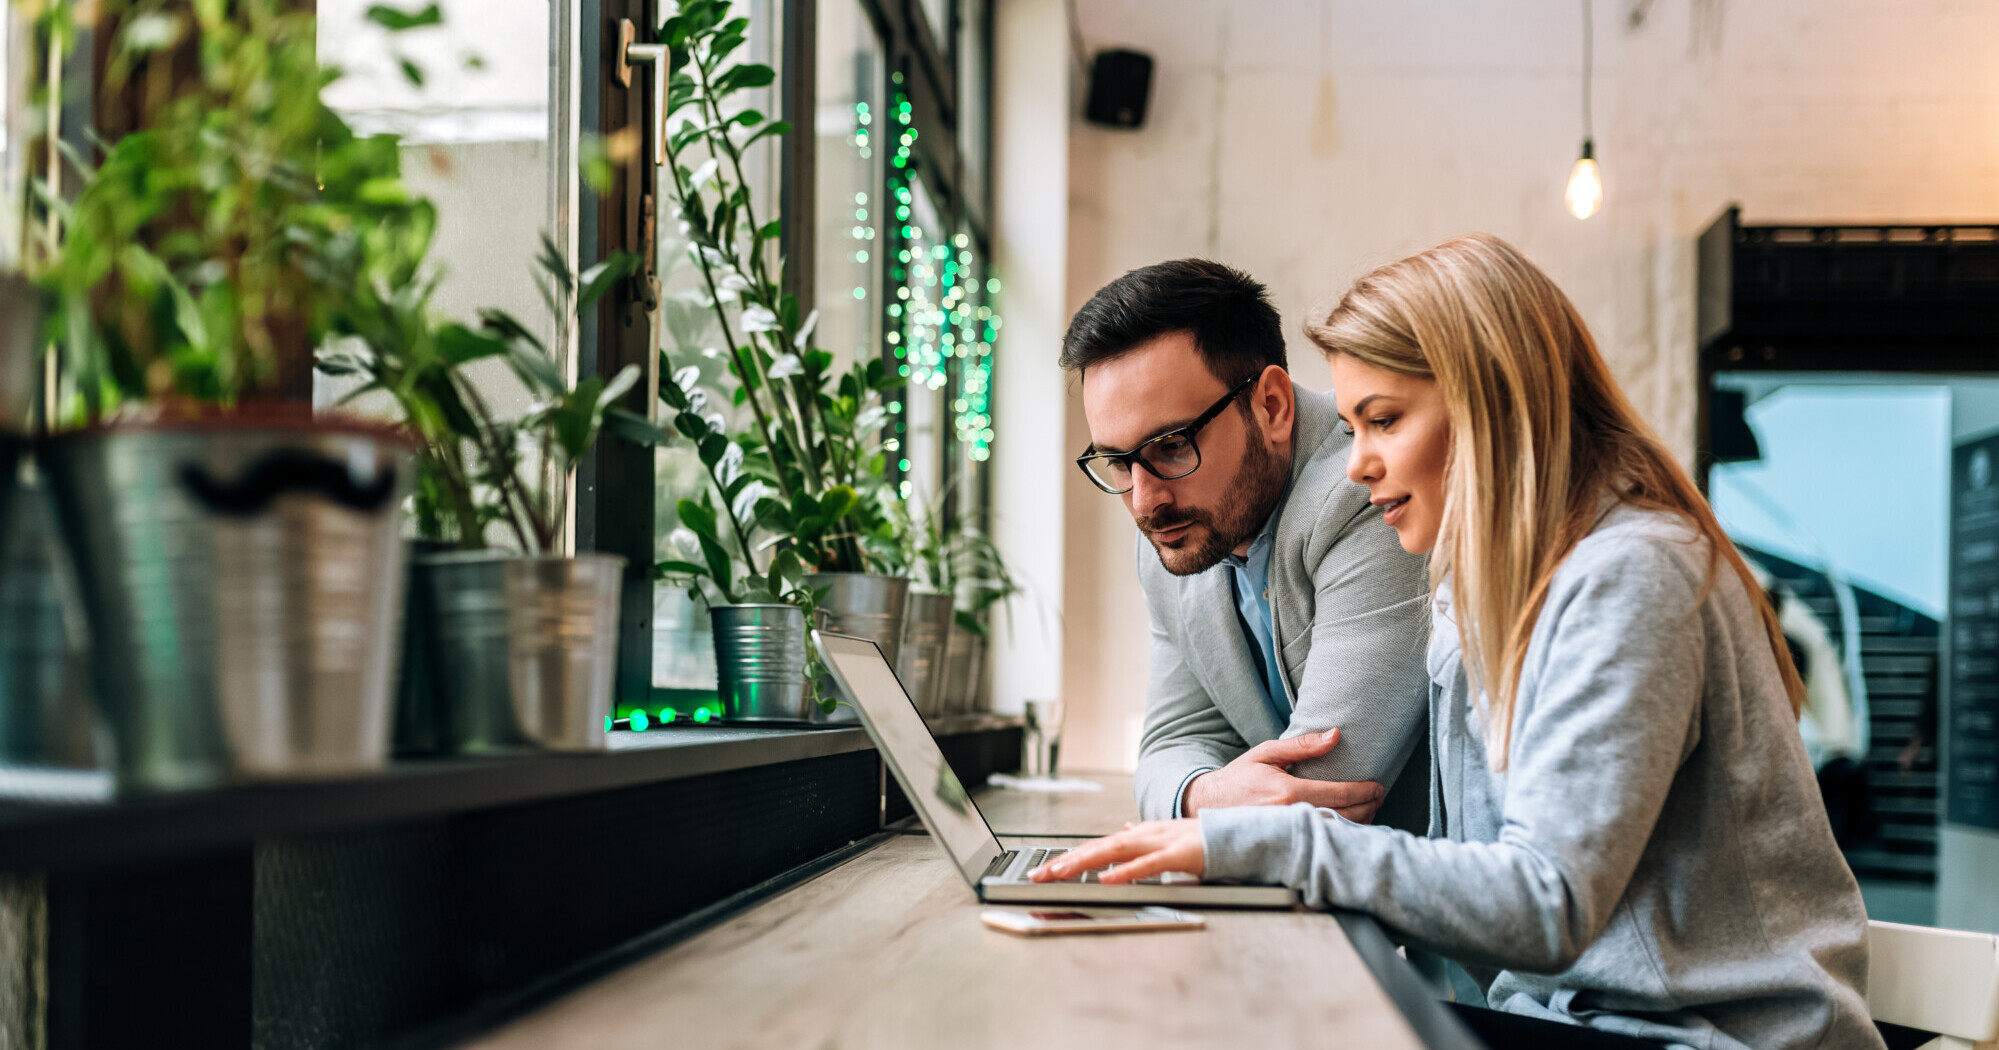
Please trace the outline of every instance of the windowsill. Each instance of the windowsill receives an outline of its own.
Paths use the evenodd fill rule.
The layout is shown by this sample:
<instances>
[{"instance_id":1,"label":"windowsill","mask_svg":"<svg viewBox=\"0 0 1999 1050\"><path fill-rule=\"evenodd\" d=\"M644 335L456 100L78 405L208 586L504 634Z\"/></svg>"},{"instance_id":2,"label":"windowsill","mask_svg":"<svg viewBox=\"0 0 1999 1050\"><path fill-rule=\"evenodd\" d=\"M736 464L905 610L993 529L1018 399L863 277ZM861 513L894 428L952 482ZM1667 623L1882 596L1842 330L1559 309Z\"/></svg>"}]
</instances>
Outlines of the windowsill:
<instances>
[{"instance_id":1,"label":"windowsill","mask_svg":"<svg viewBox=\"0 0 1999 1050\"><path fill-rule=\"evenodd\" d=\"M719 725L614 733L608 751L592 753L525 752L509 755L394 760L381 774L333 780L248 784L133 799L113 799L107 773L0 770L0 870L116 864L244 844L256 839L333 828L413 820L868 750L874 746L858 724L810 728ZM939 738L1019 726L1017 717L977 714L941 719L931 727Z\"/></svg>"}]
</instances>

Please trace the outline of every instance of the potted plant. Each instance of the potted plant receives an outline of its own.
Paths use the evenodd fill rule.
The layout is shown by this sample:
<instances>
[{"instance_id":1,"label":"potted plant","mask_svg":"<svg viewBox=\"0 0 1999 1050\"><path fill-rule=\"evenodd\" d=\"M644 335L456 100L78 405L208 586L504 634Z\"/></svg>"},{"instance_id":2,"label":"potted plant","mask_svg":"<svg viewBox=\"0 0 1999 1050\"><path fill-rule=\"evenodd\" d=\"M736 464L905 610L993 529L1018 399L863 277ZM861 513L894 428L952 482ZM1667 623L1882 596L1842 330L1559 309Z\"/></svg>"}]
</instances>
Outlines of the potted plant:
<instances>
[{"instance_id":1,"label":"potted plant","mask_svg":"<svg viewBox=\"0 0 1999 1050\"><path fill-rule=\"evenodd\" d=\"M336 229L397 231L420 219L423 210L400 190L394 143L356 137L318 98L331 75L316 63L314 19L277 0L239 0L235 4L137 5L106 16L96 29L110 43L106 90L131 100L139 128L104 146L101 161L89 167L73 201L43 193L61 236L43 243L28 265L55 307L47 329L57 353L58 390L44 462L76 565L93 644L96 691L113 735L120 787L145 791L205 785L232 778L343 775L378 768L385 757L401 578L400 507L411 477L411 442L399 430L351 418L315 417L297 389L339 290L315 280L306 233ZM199 49L199 76L187 76L185 57Z\"/></svg>"},{"instance_id":2,"label":"potted plant","mask_svg":"<svg viewBox=\"0 0 1999 1050\"><path fill-rule=\"evenodd\" d=\"M624 558L599 552L559 553L570 480L577 465L606 428L649 445L668 435L615 403L637 383L638 369L630 365L608 381L595 375L569 384L540 339L504 311L485 311L480 326L434 322L428 313L431 282L410 279L421 270L428 239L409 241L403 256L379 267L359 239L343 233L317 251L353 291L335 318L333 331L352 340L321 355L321 370L363 380L348 398L382 390L392 396L423 446L415 502L420 536L460 550L418 557L414 580L427 621L415 627L424 644L445 747L472 754L529 746L566 750L603 749L614 678ZM544 298L563 324L572 323L637 268L637 257L620 252L582 274L573 275L552 243L545 241L539 261ZM530 393L534 406L518 419L501 419L466 373L469 364L500 358ZM488 549L487 537L496 534L512 549Z\"/></svg>"},{"instance_id":3,"label":"potted plant","mask_svg":"<svg viewBox=\"0 0 1999 1050\"><path fill-rule=\"evenodd\" d=\"M989 651L991 610L1020 591L993 541L966 522L950 535L946 560L952 571L951 589L956 605L946 655L945 683L941 704L946 713L965 714L989 708L987 661Z\"/></svg>"},{"instance_id":4,"label":"potted plant","mask_svg":"<svg viewBox=\"0 0 1999 1050\"><path fill-rule=\"evenodd\" d=\"M670 196L700 281L704 305L713 310L738 402L749 410L746 431L732 436L682 382L663 382L661 392L681 432L695 443L720 501L683 502L681 521L697 538L701 557L661 562L659 573L707 578L722 601L712 609L725 714L733 718L776 717L746 710L757 699L733 687L752 660L758 675L777 674L747 639L775 638L778 652L791 653L788 630L760 622L790 619L782 612L728 612L727 605L797 604L825 628L871 637L894 661L908 582L870 557L863 540L882 526L871 491L882 484L884 458L876 442L882 392L899 384L877 360L837 372L832 355L811 344L817 313L803 314L796 297L786 291L780 220L763 221L742 164L745 150L761 139L782 137L790 126L732 101L740 92L768 86L776 74L767 66L729 61L746 36L748 19L731 17L724 0L690 0L661 26L660 37L670 51L665 144ZM830 714L834 703L823 698L792 717ZM734 625L747 616L759 634L742 635ZM725 624L744 644L725 642Z\"/></svg>"}]
</instances>

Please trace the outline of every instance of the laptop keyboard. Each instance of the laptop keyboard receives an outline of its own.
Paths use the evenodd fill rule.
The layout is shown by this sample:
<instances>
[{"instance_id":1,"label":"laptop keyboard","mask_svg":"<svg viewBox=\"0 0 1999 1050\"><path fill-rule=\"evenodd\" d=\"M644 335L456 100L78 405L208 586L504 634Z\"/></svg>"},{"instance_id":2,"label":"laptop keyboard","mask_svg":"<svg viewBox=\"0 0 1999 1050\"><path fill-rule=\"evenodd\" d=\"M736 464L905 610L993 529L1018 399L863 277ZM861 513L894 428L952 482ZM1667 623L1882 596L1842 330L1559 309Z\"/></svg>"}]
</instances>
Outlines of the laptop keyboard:
<instances>
[{"instance_id":1,"label":"laptop keyboard","mask_svg":"<svg viewBox=\"0 0 1999 1050\"><path fill-rule=\"evenodd\" d=\"M1031 852L1023 872L1032 870L1067 853L1068 848L1035 848ZM1098 877L1105 869L1096 869L1068 879L1049 880L1058 883L1099 883ZM1162 881L1158 876L1136 879L1135 884L1148 885L1160 885Z\"/></svg>"}]
</instances>

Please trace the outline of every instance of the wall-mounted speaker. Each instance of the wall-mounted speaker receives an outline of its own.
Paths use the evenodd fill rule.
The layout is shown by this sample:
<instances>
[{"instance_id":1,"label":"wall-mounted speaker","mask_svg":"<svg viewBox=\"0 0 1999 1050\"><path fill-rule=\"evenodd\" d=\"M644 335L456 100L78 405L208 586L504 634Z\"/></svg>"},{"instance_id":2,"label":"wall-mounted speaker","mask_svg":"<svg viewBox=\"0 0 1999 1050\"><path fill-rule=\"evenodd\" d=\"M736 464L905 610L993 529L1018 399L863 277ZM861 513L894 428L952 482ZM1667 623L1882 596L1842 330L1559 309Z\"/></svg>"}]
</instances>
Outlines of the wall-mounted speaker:
<instances>
[{"instance_id":1,"label":"wall-mounted speaker","mask_svg":"<svg viewBox=\"0 0 1999 1050\"><path fill-rule=\"evenodd\" d=\"M1144 124L1154 63L1150 54L1129 50L1113 49L1099 52L1094 60L1085 110L1086 119L1095 124L1119 128L1136 128Z\"/></svg>"}]
</instances>

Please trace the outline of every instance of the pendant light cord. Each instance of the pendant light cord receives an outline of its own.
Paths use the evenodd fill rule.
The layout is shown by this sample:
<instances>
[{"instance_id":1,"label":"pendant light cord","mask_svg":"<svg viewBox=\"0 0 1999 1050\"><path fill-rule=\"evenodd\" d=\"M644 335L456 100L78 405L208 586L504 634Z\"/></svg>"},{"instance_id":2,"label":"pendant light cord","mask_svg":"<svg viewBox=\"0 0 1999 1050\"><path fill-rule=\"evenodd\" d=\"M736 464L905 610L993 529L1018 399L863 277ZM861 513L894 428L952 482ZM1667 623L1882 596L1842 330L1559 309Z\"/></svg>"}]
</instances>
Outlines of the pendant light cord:
<instances>
[{"instance_id":1,"label":"pendant light cord","mask_svg":"<svg viewBox=\"0 0 1999 1050\"><path fill-rule=\"evenodd\" d=\"M1593 38L1591 0L1582 0L1583 33L1582 107L1584 136L1586 141L1593 140L1591 105L1591 85L1593 58Z\"/></svg>"}]
</instances>

